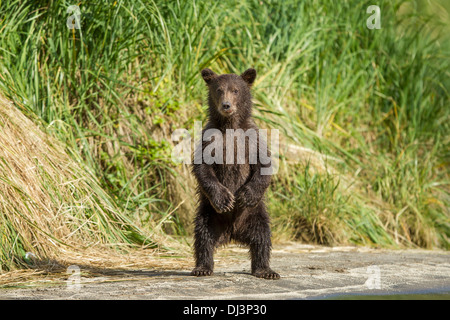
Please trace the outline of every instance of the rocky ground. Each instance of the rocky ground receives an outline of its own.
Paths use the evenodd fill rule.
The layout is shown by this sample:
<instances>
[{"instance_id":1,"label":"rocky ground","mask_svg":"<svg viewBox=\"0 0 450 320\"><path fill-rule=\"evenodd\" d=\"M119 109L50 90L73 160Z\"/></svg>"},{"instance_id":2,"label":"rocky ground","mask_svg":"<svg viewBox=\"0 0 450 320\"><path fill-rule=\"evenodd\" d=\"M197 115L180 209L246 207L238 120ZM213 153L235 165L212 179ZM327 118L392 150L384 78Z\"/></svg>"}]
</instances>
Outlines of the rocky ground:
<instances>
[{"instance_id":1,"label":"rocky ground","mask_svg":"<svg viewBox=\"0 0 450 320\"><path fill-rule=\"evenodd\" d=\"M79 275L76 267L66 282L27 289L0 289L0 299L265 299L309 299L335 297L342 295L369 295L415 293L450 293L450 254L443 251L409 250L386 250L355 247L321 247L291 243L275 246L272 257L272 268L281 274L281 280L265 280L252 277L249 272L250 265L247 252L244 248L232 247L220 250L216 257L216 268L213 277L192 277L184 264L182 269L166 270L151 269L129 270L109 270L97 276L84 277L82 266Z\"/></svg>"}]
</instances>

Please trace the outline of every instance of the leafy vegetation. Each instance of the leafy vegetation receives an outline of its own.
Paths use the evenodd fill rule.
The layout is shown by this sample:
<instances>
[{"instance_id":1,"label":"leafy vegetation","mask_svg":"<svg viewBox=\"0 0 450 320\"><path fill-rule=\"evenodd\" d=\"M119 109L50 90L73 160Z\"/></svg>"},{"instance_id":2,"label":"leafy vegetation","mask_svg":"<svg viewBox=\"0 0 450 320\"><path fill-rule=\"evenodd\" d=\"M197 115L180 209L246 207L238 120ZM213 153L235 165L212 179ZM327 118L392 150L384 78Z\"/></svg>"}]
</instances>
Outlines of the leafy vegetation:
<instances>
[{"instance_id":1,"label":"leafy vegetation","mask_svg":"<svg viewBox=\"0 0 450 320\"><path fill-rule=\"evenodd\" d=\"M0 3L0 92L47 134L53 136L64 146L64 150L98 181L99 190L123 216L149 235L156 223L168 234L189 235L195 202L193 181L186 167L171 162L171 133L178 128L193 129L193 121L206 119L205 89L198 71L207 66L219 73L240 73L248 67L257 68L258 76L254 88L256 115L261 127L281 130L280 169L267 196L273 221L274 237L280 239L299 239L327 244L357 244L391 246L449 247L450 228L449 211L449 52L449 10L444 1L378 1L381 11L381 30L366 28L368 1L262 1L258 0L209 2L153 1L106 1L79 4L81 29L69 29L67 25L69 1L50 1L9 1ZM4 231L10 220L10 209L0 205L3 220L0 235L3 247L6 240L13 244L14 233ZM6 189L14 187L1 170L0 182ZM76 201L77 196L66 189L62 202ZM11 201L6 194L1 194L3 204ZM0 162L7 166L13 166L4 156ZM43 167L44 173L57 174L49 168ZM25 250L31 250L36 244L30 243ZM55 203L48 210L58 210ZM94 204L92 212L100 209Z\"/></svg>"}]
</instances>

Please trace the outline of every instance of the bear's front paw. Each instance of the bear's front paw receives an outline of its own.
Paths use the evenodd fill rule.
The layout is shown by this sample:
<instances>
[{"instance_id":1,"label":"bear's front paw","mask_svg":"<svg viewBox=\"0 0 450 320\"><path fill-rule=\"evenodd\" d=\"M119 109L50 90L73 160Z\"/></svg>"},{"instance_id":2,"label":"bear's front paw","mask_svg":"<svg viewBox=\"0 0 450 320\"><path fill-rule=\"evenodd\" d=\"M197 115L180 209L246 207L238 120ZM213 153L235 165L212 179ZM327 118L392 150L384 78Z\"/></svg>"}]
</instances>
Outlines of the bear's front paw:
<instances>
[{"instance_id":1,"label":"bear's front paw","mask_svg":"<svg viewBox=\"0 0 450 320\"><path fill-rule=\"evenodd\" d=\"M247 207L251 208L256 206L261 200L261 198L255 195L253 191L249 188L245 186L238 191L237 196L237 203L242 207Z\"/></svg>"},{"instance_id":2,"label":"bear's front paw","mask_svg":"<svg viewBox=\"0 0 450 320\"><path fill-rule=\"evenodd\" d=\"M235 202L234 196L228 189L224 187L221 191L214 194L210 202L216 211L216 212L220 213L224 213L232 210L234 206L234 202Z\"/></svg>"}]
</instances>

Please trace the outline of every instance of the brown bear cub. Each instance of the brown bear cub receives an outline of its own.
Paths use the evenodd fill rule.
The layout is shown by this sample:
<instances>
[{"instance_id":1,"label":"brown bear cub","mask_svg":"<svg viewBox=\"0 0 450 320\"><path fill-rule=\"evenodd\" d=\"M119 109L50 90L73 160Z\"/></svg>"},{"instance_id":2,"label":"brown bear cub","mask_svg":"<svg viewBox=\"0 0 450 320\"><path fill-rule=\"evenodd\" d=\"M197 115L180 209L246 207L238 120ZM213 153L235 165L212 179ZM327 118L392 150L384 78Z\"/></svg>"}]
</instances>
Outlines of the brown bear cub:
<instances>
[{"instance_id":1,"label":"brown bear cub","mask_svg":"<svg viewBox=\"0 0 450 320\"><path fill-rule=\"evenodd\" d=\"M209 69L203 69L201 74L208 87L209 120L202 132L202 140L195 149L193 171L198 183L199 204L195 221L194 251L196 264L191 274L195 276L212 276L214 266L213 255L215 248L232 240L250 247L251 271L254 276L269 279L279 279L279 274L273 271L269 266L271 250L271 234L268 214L264 202L264 194L270 183L271 173L267 174L271 168L271 161L263 161L255 155L258 151L270 156L267 146L251 116L252 104L251 87L256 77L256 70L247 69L242 75L228 74L218 75ZM211 144L220 141L220 148L215 148L210 154L214 161L208 161L206 150L212 151ZM230 148L230 141L234 142ZM207 134L213 132L213 136Z\"/></svg>"}]
</instances>

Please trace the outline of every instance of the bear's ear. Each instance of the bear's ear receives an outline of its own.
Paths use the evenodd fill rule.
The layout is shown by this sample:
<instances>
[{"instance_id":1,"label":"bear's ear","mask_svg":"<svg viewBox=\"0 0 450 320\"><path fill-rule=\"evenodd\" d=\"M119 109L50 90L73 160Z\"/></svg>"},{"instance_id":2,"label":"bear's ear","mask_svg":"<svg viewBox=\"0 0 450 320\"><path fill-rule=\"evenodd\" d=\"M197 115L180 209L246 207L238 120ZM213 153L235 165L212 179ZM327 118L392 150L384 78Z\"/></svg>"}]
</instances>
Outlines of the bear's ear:
<instances>
[{"instance_id":1,"label":"bear's ear","mask_svg":"<svg viewBox=\"0 0 450 320\"><path fill-rule=\"evenodd\" d=\"M207 68L201 71L202 76L204 80L207 84L210 84L212 80L216 77L216 74L211 70Z\"/></svg>"},{"instance_id":2,"label":"bear's ear","mask_svg":"<svg viewBox=\"0 0 450 320\"><path fill-rule=\"evenodd\" d=\"M241 76L246 83L250 86L254 83L256 76L256 70L252 68L248 68L244 73L243 72Z\"/></svg>"}]
</instances>

